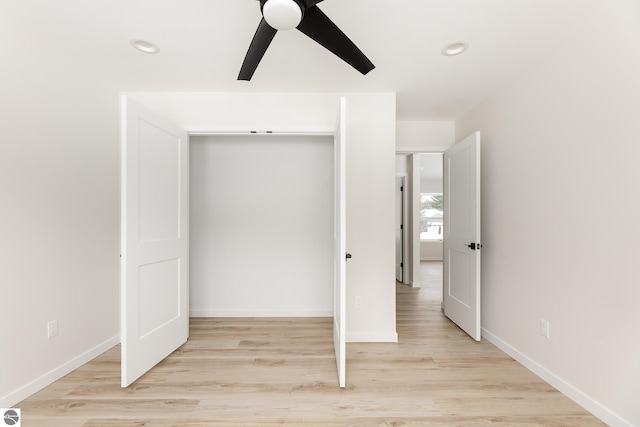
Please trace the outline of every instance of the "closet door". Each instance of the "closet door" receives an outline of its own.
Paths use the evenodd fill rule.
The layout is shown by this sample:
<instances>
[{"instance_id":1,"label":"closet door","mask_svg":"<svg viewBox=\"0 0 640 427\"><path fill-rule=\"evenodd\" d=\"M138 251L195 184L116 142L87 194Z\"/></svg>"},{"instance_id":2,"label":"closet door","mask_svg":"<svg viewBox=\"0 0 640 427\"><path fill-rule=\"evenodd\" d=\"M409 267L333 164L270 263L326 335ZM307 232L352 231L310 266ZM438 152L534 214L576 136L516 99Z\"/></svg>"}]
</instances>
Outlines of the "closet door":
<instances>
[{"instance_id":1,"label":"closet door","mask_svg":"<svg viewBox=\"0 0 640 427\"><path fill-rule=\"evenodd\" d=\"M122 105L121 214L121 367L121 386L127 387L186 341L189 330L188 243L189 145L187 132L127 98L123 97Z\"/></svg>"},{"instance_id":2,"label":"closet door","mask_svg":"<svg viewBox=\"0 0 640 427\"><path fill-rule=\"evenodd\" d=\"M346 387L346 262L347 258L346 247L346 191L345 170L346 118L346 97L341 99L334 143L334 248L334 345L337 364L339 383L340 387Z\"/></svg>"}]
</instances>

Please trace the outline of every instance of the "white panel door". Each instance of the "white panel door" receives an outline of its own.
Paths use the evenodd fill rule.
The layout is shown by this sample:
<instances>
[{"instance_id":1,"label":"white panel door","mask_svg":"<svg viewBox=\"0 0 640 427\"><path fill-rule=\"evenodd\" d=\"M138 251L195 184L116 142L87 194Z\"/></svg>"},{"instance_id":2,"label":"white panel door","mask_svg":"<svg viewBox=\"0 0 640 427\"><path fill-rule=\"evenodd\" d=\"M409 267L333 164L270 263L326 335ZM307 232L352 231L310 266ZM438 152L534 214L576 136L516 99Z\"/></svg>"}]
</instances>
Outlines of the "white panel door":
<instances>
[{"instance_id":1,"label":"white panel door","mask_svg":"<svg viewBox=\"0 0 640 427\"><path fill-rule=\"evenodd\" d=\"M339 384L342 388L346 386L346 328L345 324L346 316L346 261L347 257L346 248L346 189L345 170L346 116L346 98L341 97L334 143L334 276L334 345L338 372Z\"/></svg>"},{"instance_id":2,"label":"white panel door","mask_svg":"<svg viewBox=\"0 0 640 427\"><path fill-rule=\"evenodd\" d=\"M186 341L189 327L188 303L188 136L185 131L123 96L122 107L122 122L123 126L121 170L121 234L121 386L127 387Z\"/></svg>"},{"instance_id":3,"label":"white panel door","mask_svg":"<svg viewBox=\"0 0 640 427\"><path fill-rule=\"evenodd\" d=\"M396 246L395 244L396 252L396 280L403 283L404 243L403 239L404 207L403 205L404 201L403 189L404 191L404 177L400 176L396 176L395 191L395 238Z\"/></svg>"},{"instance_id":4,"label":"white panel door","mask_svg":"<svg viewBox=\"0 0 640 427\"><path fill-rule=\"evenodd\" d=\"M477 341L481 340L481 281L480 274L481 262L480 207L480 132L476 132L458 143L445 152L444 159L444 266L443 270L444 288L444 314Z\"/></svg>"}]
</instances>

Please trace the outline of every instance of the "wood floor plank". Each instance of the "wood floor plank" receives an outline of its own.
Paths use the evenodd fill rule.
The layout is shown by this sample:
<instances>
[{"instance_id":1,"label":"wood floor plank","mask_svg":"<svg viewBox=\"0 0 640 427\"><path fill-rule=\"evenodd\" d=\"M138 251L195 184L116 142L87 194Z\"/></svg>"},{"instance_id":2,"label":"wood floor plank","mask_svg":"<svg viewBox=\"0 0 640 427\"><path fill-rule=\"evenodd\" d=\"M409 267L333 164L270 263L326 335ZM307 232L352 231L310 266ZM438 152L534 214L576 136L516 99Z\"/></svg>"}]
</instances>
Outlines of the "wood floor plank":
<instances>
[{"instance_id":1,"label":"wood floor plank","mask_svg":"<svg viewBox=\"0 0 640 427\"><path fill-rule=\"evenodd\" d=\"M441 263L428 263L424 268L426 287L417 290L397 283L397 323L399 343L352 343L347 346L347 389L338 389L332 338L332 320L325 318L297 319L267 319L245 318L191 319L189 341L130 387L124 390L119 386L120 364L119 346L112 349L16 406L21 408L25 426L104 427L166 427L311 425L318 426L600 426L604 424L486 341L476 343L443 316L440 309L441 291Z\"/></svg>"}]
</instances>

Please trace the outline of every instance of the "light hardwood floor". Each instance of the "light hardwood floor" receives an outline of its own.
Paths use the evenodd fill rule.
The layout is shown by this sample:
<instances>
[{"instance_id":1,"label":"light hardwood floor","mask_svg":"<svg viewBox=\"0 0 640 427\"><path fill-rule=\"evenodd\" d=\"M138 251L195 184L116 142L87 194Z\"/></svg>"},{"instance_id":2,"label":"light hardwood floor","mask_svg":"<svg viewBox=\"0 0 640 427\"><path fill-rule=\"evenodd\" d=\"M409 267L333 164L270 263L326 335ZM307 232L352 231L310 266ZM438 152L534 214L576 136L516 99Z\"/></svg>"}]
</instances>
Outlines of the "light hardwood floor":
<instances>
[{"instance_id":1,"label":"light hardwood floor","mask_svg":"<svg viewBox=\"0 0 640 427\"><path fill-rule=\"evenodd\" d=\"M440 310L441 288L441 263L424 263L423 270L424 287L418 290L396 283L398 312L397 316L398 344L348 344L347 389L338 390L330 319L191 319L191 340L129 388L122 390L119 385L119 346L17 405L23 410L23 426L102 426L106 427L215 426L271 426L276 425L351 426L602 426L601 422L486 341L477 344L444 318Z\"/></svg>"}]
</instances>

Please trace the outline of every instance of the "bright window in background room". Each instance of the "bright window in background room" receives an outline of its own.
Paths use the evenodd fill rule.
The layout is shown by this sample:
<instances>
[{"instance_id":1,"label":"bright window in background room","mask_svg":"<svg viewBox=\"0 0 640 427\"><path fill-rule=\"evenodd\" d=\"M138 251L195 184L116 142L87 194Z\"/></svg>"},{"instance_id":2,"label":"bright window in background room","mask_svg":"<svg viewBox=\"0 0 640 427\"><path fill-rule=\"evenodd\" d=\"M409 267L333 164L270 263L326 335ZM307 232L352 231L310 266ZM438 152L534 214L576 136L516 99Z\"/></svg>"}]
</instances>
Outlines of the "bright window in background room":
<instances>
[{"instance_id":1,"label":"bright window in background room","mask_svg":"<svg viewBox=\"0 0 640 427\"><path fill-rule=\"evenodd\" d=\"M420 240L443 240L443 195L440 193L421 193L420 198Z\"/></svg>"}]
</instances>

